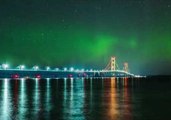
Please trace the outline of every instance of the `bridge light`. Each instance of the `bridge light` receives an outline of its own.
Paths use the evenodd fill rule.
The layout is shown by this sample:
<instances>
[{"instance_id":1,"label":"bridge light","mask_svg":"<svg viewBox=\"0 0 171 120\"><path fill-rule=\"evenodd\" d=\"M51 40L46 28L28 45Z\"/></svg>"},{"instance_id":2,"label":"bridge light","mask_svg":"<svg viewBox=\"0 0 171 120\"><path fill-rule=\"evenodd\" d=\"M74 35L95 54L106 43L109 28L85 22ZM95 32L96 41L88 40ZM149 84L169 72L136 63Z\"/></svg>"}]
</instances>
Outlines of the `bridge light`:
<instances>
[{"instance_id":1,"label":"bridge light","mask_svg":"<svg viewBox=\"0 0 171 120\"><path fill-rule=\"evenodd\" d=\"M74 71L74 68L72 67L71 66L70 71Z\"/></svg>"},{"instance_id":2,"label":"bridge light","mask_svg":"<svg viewBox=\"0 0 171 120\"><path fill-rule=\"evenodd\" d=\"M74 76L71 74L68 75L69 79L70 78Z\"/></svg>"},{"instance_id":3,"label":"bridge light","mask_svg":"<svg viewBox=\"0 0 171 120\"><path fill-rule=\"evenodd\" d=\"M25 66L23 65L20 66L21 69L25 69Z\"/></svg>"},{"instance_id":4,"label":"bridge light","mask_svg":"<svg viewBox=\"0 0 171 120\"><path fill-rule=\"evenodd\" d=\"M56 71L59 71L59 68L55 68Z\"/></svg>"},{"instance_id":5,"label":"bridge light","mask_svg":"<svg viewBox=\"0 0 171 120\"><path fill-rule=\"evenodd\" d=\"M38 74L37 76L36 74L36 78L40 79L41 77L42 76Z\"/></svg>"},{"instance_id":6,"label":"bridge light","mask_svg":"<svg viewBox=\"0 0 171 120\"><path fill-rule=\"evenodd\" d=\"M84 72L84 69L81 69L82 72Z\"/></svg>"},{"instance_id":7,"label":"bridge light","mask_svg":"<svg viewBox=\"0 0 171 120\"><path fill-rule=\"evenodd\" d=\"M12 74L12 78L15 78L13 79L18 78L19 78L19 75L18 74L14 74L13 76Z\"/></svg>"},{"instance_id":8,"label":"bridge light","mask_svg":"<svg viewBox=\"0 0 171 120\"><path fill-rule=\"evenodd\" d=\"M67 71L67 68L64 68L64 71Z\"/></svg>"},{"instance_id":9,"label":"bridge light","mask_svg":"<svg viewBox=\"0 0 171 120\"><path fill-rule=\"evenodd\" d=\"M2 64L2 68L5 69L5 70L9 68L9 65L7 64Z\"/></svg>"},{"instance_id":10,"label":"bridge light","mask_svg":"<svg viewBox=\"0 0 171 120\"><path fill-rule=\"evenodd\" d=\"M21 70L25 69L25 65L20 65L16 68L19 68Z\"/></svg>"},{"instance_id":11,"label":"bridge light","mask_svg":"<svg viewBox=\"0 0 171 120\"><path fill-rule=\"evenodd\" d=\"M39 70L39 67L37 66L33 66L34 71L35 70Z\"/></svg>"},{"instance_id":12,"label":"bridge light","mask_svg":"<svg viewBox=\"0 0 171 120\"><path fill-rule=\"evenodd\" d=\"M46 68L47 71L51 69L50 68L48 65Z\"/></svg>"}]
</instances>

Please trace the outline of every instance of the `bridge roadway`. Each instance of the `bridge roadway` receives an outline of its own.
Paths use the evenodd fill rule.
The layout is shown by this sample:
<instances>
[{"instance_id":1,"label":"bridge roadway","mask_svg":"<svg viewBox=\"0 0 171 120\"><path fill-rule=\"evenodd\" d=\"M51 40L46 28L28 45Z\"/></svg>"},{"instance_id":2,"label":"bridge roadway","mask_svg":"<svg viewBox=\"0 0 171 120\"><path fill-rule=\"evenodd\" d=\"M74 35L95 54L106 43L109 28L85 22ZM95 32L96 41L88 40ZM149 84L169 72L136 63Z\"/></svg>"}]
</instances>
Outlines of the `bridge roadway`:
<instances>
[{"instance_id":1,"label":"bridge roadway","mask_svg":"<svg viewBox=\"0 0 171 120\"><path fill-rule=\"evenodd\" d=\"M117 70L113 71L110 70L106 71L105 70L99 71L73 71L55 70L23 70L15 69L11 69L3 70L5 69L0 69L0 78L53 78L51 79L60 78L75 78L84 77L88 78L101 77L134 77L134 75L121 70Z\"/></svg>"}]
</instances>

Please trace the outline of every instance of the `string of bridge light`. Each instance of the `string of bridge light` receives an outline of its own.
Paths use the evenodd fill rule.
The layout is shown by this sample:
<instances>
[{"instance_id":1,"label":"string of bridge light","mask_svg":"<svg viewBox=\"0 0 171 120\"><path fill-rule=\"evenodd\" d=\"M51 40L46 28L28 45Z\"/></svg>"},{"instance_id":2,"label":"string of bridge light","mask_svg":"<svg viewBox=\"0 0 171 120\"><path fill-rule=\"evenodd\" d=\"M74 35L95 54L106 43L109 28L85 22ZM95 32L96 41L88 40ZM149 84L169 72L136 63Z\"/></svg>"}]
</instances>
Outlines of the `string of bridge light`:
<instances>
[{"instance_id":1,"label":"string of bridge light","mask_svg":"<svg viewBox=\"0 0 171 120\"><path fill-rule=\"evenodd\" d=\"M20 65L15 68L18 70L43 70L50 71L48 70L62 71L82 71L80 72L89 71L98 71L100 70L96 70L90 69L91 70L79 69L74 69L74 67L69 68L69 69L65 67L62 69L56 68L52 69L48 66L44 69L40 69L40 67L36 65L31 68L33 69L26 69L26 66L24 65ZM8 64L2 64L1 66L0 64L0 69L3 70L9 70L10 69L10 65Z\"/></svg>"},{"instance_id":2,"label":"string of bridge light","mask_svg":"<svg viewBox=\"0 0 171 120\"><path fill-rule=\"evenodd\" d=\"M88 70L82 69L74 69L74 67L69 68L69 69L65 67L62 69L56 68L52 69L48 66L44 69L40 69L40 67L36 65L31 68L32 69L27 69L25 65L20 65L15 68L17 69L10 69L10 65L5 63L5 64L0 65L0 70L33 70L38 71L39 70L54 71L64 71L79 72L96 72L100 71L98 72L103 71L107 71L105 70L96 70L90 69L91 70L86 69ZM114 70L117 71L121 71L121 72L124 70ZM108 71L110 71L109 69Z\"/></svg>"}]
</instances>

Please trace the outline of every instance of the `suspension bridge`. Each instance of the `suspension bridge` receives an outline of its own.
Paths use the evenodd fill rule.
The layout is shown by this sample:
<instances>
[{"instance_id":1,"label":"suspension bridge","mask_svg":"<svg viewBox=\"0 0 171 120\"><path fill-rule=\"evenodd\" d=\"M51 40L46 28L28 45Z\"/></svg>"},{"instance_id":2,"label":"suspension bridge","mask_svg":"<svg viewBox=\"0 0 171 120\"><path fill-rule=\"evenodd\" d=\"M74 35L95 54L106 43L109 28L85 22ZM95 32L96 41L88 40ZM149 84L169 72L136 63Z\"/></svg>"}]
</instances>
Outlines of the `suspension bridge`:
<instances>
[{"instance_id":1,"label":"suspension bridge","mask_svg":"<svg viewBox=\"0 0 171 120\"><path fill-rule=\"evenodd\" d=\"M66 68L59 70L61 69L55 69L53 70L48 67L44 70L38 68L40 67L36 66L35 66L31 69L25 69L25 66L23 65L21 65L15 69L10 69L8 65L6 64L1 65L0 70L0 78L50 78L54 79L59 78L78 78L82 77L89 78L93 78L110 77L137 77L133 74L132 74L129 72L128 63L125 63L123 64L124 66L122 70L121 71L116 63L116 59L115 57L111 57L111 58L109 61L109 62L105 68L106 69L98 70L86 70L82 69L80 70L72 68L68 69Z\"/></svg>"}]
</instances>

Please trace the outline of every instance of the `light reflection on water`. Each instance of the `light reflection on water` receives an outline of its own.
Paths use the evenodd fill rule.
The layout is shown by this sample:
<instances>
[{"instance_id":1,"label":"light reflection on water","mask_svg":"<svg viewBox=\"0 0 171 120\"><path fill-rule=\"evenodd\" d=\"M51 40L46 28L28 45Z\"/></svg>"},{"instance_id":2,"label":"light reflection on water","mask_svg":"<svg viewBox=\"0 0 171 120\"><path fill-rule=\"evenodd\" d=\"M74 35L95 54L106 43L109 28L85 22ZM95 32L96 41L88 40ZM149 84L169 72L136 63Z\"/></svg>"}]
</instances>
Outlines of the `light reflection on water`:
<instances>
[{"instance_id":1,"label":"light reflection on water","mask_svg":"<svg viewBox=\"0 0 171 120\"><path fill-rule=\"evenodd\" d=\"M63 105L64 109L63 114L64 114L63 118L67 120L71 120L74 119L70 116L75 116L75 118L80 120L84 120L83 110L84 94L84 90L83 92L84 85L83 83L84 79L77 80L69 79L71 80L64 79L64 101Z\"/></svg>"},{"instance_id":2,"label":"light reflection on water","mask_svg":"<svg viewBox=\"0 0 171 120\"><path fill-rule=\"evenodd\" d=\"M45 96L46 100L46 108L45 108L48 114L49 112L51 108L52 107L48 104L52 101L49 100L51 100L51 96L50 92L51 92L50 79L47 79L46 90L46 98Z\"/></svg>"},{"instance_id":3,"label":"light reflection on water","mask_svg":"<svg viewBox=\"0 0 171 120\"><path fill-rule=\"evenodd\" d=\"M116 88L115 78L111 78L111 87L109 97L110 97L110 101L108 102L110 102L109 107L109 118L112 119L117 119L117 117L119 113L117 109L118 107L117 100L117 96L115 86Z\"/></svg>"},{"instance_id":4,"label":"light reflection on water","mask_svg":"<svg viewBox=\"0 0 171 120\"><path fill-rule=\"evenodd\" d=\"M142 82L145 80L133 80L125 78L123 79L113 78L109 79L60 79L56 80L46 79L32 79L26 80L27 79L13 80L6 79L0 80L0 120L19 119L51 119L74 120L92 120L96 119L101 120L105 120L106 118L109 120L131 120L136 119L155 118L154 114L148 114L154 112L158 113L153 107L155 106L154 101L156 101L156 96L155 91L159 91L157 97L160 96L160 101L165 100L171 100L170 97L165 98L164 93L170 94L171 92L170 88L163 92L163 85L165 89L169 82L163 83L162 87L160 83L152 82L147 84L147 82ZM164 110L166 111L157 118L163 118L163 115L167 115L164 113L170 113L171 111ZM152 87L153 84L158 85L158 89ZM149 106L144 104L144 101L148 101ZM169 106L171 102L166 102L167 106ZM154 104L151 108L150 105L152 104ZM163 107L158 105L159 108Z\"/></svg>"},{"instance_id":5,"label":"light reflection on water","mask_svg":"<svg viewBox=\"0 0 171 120\"><path fill-rule=\"evenodd\" d=\"M41 93L39 89L39 79L36 78L35 80L35 84L34 91L32 98L33 102L33 112L35 113L33 113L36 118L36 120L39 116L37 114L40 110L40 97Z\"/></svg>"},{"instance_id":6,"label":"light reflection on water","mask_svg":"<svg viewBox=\"0 0 171 120\"><path fill-rule=\"evenodd\" d=\"M25 80L26 79L21 79L20 85L21 83L20 87L20 91L19 96L20 94L19 98L19 102L20 100L18 108L20 108L19 111L19 116L18 114L19 118L19 119L23 119L26 117L24 116L27 111L27 103L26 105L27 101L26 87L25 83L26 85Z\"/></svg>"},{"instance_id":7,"label":"light reflection on water","mask_svg":"<svg viewBox=\"0 0 171 120\"><path fill-rule=\"evenodd\" d=\"M9 88L10 90L9 81L8 79L4 79L3 84L2 91L1 89L2 93L2 96L4 96L0 99L2 99L1 106L2 106L1 111L2 113L0 115L2 116L0 118L4 120L6 120L10 118L11 116L10 117L11 109L10 111L11 107L11 104L10 106L11 101L9 100L11 100L10 95Z\"/></svg>"}]
</instances>

